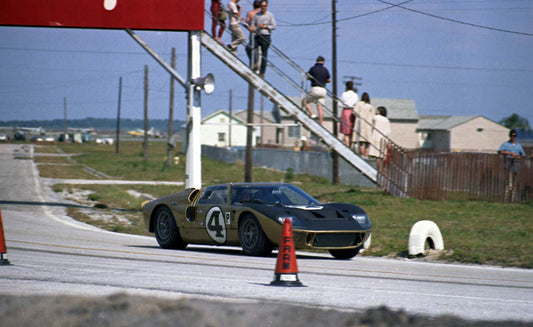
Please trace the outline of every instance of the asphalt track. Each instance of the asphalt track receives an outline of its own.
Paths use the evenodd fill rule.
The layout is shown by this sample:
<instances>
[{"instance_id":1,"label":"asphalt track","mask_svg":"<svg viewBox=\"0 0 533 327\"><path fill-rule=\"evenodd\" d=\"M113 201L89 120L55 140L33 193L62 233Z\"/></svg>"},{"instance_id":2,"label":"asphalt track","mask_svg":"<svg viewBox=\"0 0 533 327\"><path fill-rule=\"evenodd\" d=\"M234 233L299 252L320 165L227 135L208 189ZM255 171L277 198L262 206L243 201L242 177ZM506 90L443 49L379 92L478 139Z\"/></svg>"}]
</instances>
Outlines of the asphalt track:
<instances>
[{"instance_id":1,"label":"asphalt track","mask_svg":"<svg viewBox=\"0 0 533 327\"><path fill-rule=\"evenodd\" d=\"M184 251L166 250L159 248L154 238L106 232L73 220L65 215L65 209L71 205L78 205L60 198L46 186L54 181L39 179L37 169L32 160L32 145L0 144L0 205L10 266L0 266L0 294L19 295L57 295L102 296L120 292L135 295L146 295L172 299L195 298L251 302L263 301L356 311L384 305L392 309L401 309L410 313L434 316L449 314L468 319L497 321L508 320L533 322L533 271L527 269L503 268L488 266L445 264L359 256L349 261L336 260L326 255L298 253L299 278L306 287L279 287L271 286L276 259L276 254L266 258L245 257L238 248L191 246Z\"/></svg>"}]
</instances>

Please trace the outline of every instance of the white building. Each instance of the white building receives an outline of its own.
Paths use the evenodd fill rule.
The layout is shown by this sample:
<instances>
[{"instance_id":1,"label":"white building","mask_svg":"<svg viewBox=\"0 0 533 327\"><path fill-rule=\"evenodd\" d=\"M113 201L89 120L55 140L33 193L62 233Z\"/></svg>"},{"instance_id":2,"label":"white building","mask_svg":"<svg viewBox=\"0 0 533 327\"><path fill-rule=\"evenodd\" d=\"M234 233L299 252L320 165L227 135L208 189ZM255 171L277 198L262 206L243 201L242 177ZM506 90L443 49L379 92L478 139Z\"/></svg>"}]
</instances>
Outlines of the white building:
<instances>
[{"instance_id":1,"label":"white building","mask_svg":"<svg viewBox=\"0 0 533 327\"><path fill-rule=\"evenodd\" d=\"M202 120L201 127L201 144L220 147L225 147L246 146L246 141L247 129L246 122L235 116L230 117L229 113L223 110L220 110L207 116ZM256 146L257 132L256 128L254 128L253 137L253 142L252 146Z\"/></svg>"},{"instance_id":2,"label":"white building","mask_svg":"<svg viewBox=\"0 0 533 327\"><path fill-rule=\"evenodd\" d=\"M500 145L508 139L509 129L482 116L427 116L421 115L419 121L417 131L420 135L420 148L440 152L490 152L495 153L498 149Z\"/></svg>"}]
</instances>

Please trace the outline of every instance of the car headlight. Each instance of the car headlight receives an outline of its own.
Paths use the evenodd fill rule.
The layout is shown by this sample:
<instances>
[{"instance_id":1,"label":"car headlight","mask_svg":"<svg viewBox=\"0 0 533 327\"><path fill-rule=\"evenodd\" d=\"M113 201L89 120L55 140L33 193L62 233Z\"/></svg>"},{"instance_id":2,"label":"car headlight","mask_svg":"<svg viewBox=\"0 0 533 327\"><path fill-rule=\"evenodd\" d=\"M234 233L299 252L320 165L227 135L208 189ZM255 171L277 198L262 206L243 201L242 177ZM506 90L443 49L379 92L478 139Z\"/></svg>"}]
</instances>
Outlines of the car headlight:
<instances>
[{"instance_id":1,"label":"car headlight","mask_svg":"<svg viewBox=\"0 0 533 327\"><path fill-rule=\"evenodd\" d=\"M369 220L368 216L364 215L352 215L352 218L361 225L368 225L370 221Z\"/></svg>"}]
</instances>

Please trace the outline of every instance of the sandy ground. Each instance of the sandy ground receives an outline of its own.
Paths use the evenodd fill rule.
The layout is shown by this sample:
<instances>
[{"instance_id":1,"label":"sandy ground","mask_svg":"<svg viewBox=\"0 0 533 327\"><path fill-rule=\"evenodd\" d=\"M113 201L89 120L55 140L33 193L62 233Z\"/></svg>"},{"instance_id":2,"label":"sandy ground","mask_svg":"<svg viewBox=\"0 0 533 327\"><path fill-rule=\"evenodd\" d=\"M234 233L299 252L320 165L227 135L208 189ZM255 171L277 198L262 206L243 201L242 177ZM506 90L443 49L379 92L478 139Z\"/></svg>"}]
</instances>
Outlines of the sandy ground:
<instances>
[{"instance_id":1,"label":"sandy ground","mask_svg":"<svg viewBox=\"0 0 533 327\"><path fill-rule=\"evenodd\" d=\"M467 321L449 316L433 318L411 315L401 311L392 311L382 307L367 310L363 312L348 312L272 303L233 303L191 299L174 300L159 298L115 294L107 297L34 296L14 296L0 295L0 326L48 326L52 327L73 326L125 326L175 326L202 327L275 326L279 327L290 326L320 327L325 326L437 326L533 326L533 323L515 322L497 322Z\"/></svg>"}]
</instances>

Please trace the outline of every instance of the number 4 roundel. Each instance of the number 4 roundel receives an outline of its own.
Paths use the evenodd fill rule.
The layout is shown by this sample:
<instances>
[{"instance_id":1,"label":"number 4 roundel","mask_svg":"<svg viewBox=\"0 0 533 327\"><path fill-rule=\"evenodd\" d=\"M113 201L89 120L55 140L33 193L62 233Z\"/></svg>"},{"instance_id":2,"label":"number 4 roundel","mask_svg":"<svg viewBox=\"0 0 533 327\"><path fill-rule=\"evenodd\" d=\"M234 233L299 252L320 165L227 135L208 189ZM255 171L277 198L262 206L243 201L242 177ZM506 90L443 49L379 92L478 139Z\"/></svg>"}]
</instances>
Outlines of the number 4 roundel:
<instances>
[{"instance_id":1,"label":"number 4 roundel","mask_svg":"<svg viewBox=\"0 0 533 327\"><path fill-rule=\"evenodd\" d=\"M226 229L223 212L220 207L212 207L208 212L206 216L206 228L208 233L210 237L218 243L225 243L226 239Z\"/></svg>"}]
</instances>

